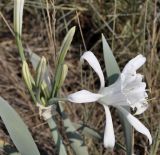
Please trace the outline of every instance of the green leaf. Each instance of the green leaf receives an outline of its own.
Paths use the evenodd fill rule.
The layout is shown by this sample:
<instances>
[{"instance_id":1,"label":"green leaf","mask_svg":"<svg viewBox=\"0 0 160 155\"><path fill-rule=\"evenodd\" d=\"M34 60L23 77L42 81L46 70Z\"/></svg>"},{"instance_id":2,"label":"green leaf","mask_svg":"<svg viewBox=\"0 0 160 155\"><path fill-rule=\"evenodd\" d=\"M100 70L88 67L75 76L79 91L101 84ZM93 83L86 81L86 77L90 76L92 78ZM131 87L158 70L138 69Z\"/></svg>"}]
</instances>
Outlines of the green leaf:
<instances>
[{"instance_id":1,"label":"green leaf","mask_svg":"<svg viewBox=\"0 0 160 155\"><path fill-rule=\"evenodd\" d=\"M42 57L37 67L36 72L36 80L35 81L36 87L40 88L40 86L42 83L44 79L46 70L46 61L45 57Z\"/></svg>"},{"instance_id":2,"label":"green leaf","mask_svg":"<svg viewBox=\"0 0 160 155\"><path fill-rule=\"evenodd\" d=\"M65 145L63 144L63 140L60 133L59 133L55 120L53 115L51 118L46 120L48 124L52 134L52 136L56 146L58 155L67 155L66 148L65 150ZM41 87L42 90L46 98L47 97L48 99L49 95L49 91L48 89L50 86L50 84L48 80L49 75L49 71L50 67L48 66L49 67L45 67L45 81L42 82ZM38 65L40 62L41 58L36 54L30 51L30 48L29 50L30 60L35 71L37 69ZM46 104L42 101L43 105L46 106L48 105ZM43 100L45 99L43 98L40 99Z\"/></svg>"},{"instance_id":3,"label":"green leaf","mask_svg":"<svg viewBox=\"0 0 160 155\"><path fill-rule=\"evenodd\" d=\"M28 88L28 89L32 90L32 78L30 77L32 77L30 72L29 69L28 65L26 61L23 61L22 68L22 74L25 82Z\"/></svg>"},{"instance_id":4,"label":"green leaf","mask_svg":"<svg viewBox=\"0 0 160 155\"><path fill-rule=\"evenodd\" d=\"M14 30L17 44L20 56L23 62L24 59L25 61L25 57L23 47L21 40L22 30L23 14L24 0L14 0Z\"/></svg>"},{"instance_id":5,"label":"green leaf","mask_svg":"<svg viewBox=\"0 0 160 155\"><path fill-rule=\"evenodd\" d=\"M50 68L48 64L45 68L44 78L44 82L43 80L42 85L43 89L42 92L44 89L44 86L46 90L44 91L48 91L43 93L47 94L45 93L47 93L48 97L49 95L48 94L50 90L51 92L51 88L50 73L49 72ZM30 61L31 62L34 69L36 71L39 64L41 60L41 57L34 53L28 48L29 53L29 57Z\"/></svg>"},{"instance_id":6,"label":"green leaf","mask_svg":"<svg viewBox=\"0 0 160 155\"><path fill-rule=\"evenodd\" d=\"M103 35L102 33L102 37L103 51L104 57L106 70L107 72L108 80L109 84L113 84L117 79L120 73L120 70L116 60L115 59L114 55L113 55L112 51L109 46L104 36Z\"/></svg>"},{"instance_id":7,"label":"green leaf","mask_svg":"<svg viewBox=\"0 0 160 155\"><path fill-rule=\"evenodd\" d=\"M34 141L27 127L22 120L15 110L9 105L7 101L5 101L1 96L0 98L0 115L10 135L10 136L18 150L22 155L40 155L40 154Z\"/></svg>"},{"instance_id":8,"label":"green leaf","mask_svg":"<svg viewBox=\"0 0 160 155\"><path fill-rule=\"evenodd\" d=\"M70 119L69 119L67 115L64 111L63 107L61 103L59 103L59 112L63 120L64 125L66 133L67 136L70 142L70 144L73 150L76 155L88 155L88 151L83 139L82 138L80 134L78 133Z\"/></svg>"},{"instance_id":9,"label":"green leaf","mask_svg":"<svg viewBox=\"0 0 160 155\"><path fill-rule=\"evenodd\" d=\"M13 145L11 145L8 143L4 141L1 141L0 144L0 149L3 150L4 153L8 155L21 155Z\"/></svg>"},{"instance_id":10,"label":"green leaf","mask_svg":"<svg viewBox=\"0 0 160 155\"><path fill-rule=\"evenodd\" d=\"M92 128L85 124L82 124L74 123L74 126L76 130L81 132L81 133L90 137L94 139L98 139L102 140L103 138L103 134L98 132L98 131Z\"/></svg>"},{"instance_id":11,"label":"green leaf","mask_svg":"<svg viewBox=\"0 0 160 155\"><path fill-rule=\"evenodd\" d=\"M117 79L120 73L120 70L116 60L111 49L110 48L103 34L102 33L102 38L103 52L104 56L105 64L106 69L109 83L109 85L113 84ZM131 155L132 153L132 127L128 121L127 122L126 116L124 116L122 112L121 112L117 109L119 117L123 127L125 139L127 155ZM131 110L127 107L125 108L129 111Z\"/></svg>"},{"instance_id":12,"label":"green leaf","mask_svg":"<svg viewBox=\"0 0 160 155\"><path fill-rule=\"evenodd\" d=\"M85 147L84 141L81 136L76 130L70 119L69 119L67 115L64 111L63 106L62 107L61 103L57 103L59 110L58 110L63 120L63 123L66 130L66 134L71 144L71 146L76 155L88 155L88 151L86 145ZM54 85L57 90L59 89L63 82L67 73L67 67L64 63L64 59L67 52L70 46L73 36L75 32L75 27L73 27L68 33L65 38L62 44L61 51L60 49L60 54L58 62L58 66L56 70L55 79L57 84ZM50 127L56 146L58 146L58 149L59 151L62 146L63 148L62 143L63 145L60 134L58 132L57 127L55 123L53 117L52 120L47 121ZM38 64L40 60L40 57L34 53L30 51L29 52L30 56L30 60L35 70L36 70ZM49 100L54 100L54 97ZM69 40L67 39L68 37L69 39ZM58 140L60 141L57 141Z\"/></svg>"},{"instance_id":13,"label":"green leaf","mask_svg":"<svg viewBox=\"0 0 160 155\"><path fill-rule=\"evenodd\" d=\"M14 3L14 27L15 33L19 35L20 37L22 33L22 20L23 14L24 0L15 0Z\"/></svg>"},{"instance_id":14,"label":"green leaf","mask_svg":"<svg viewBox=\"0 0 160 155\"><path fill-rule=\"evenodd\" d=\"M39 63L41 59L41 57L31 51L29 47L28 49L29 53L29 57L30 61L31 62L34 69L35 70L36 70Z\"/></svg>"},{"instance_id":15,"label":"green leaf","mask_svg":"<svg viewBox=\"0 0 160 155\"><path fill-rule=\"evenodd\" d=\"M92 128L85 124L82 124L74 123L74 126L76 130L80 131L80 133L85 134L83 135L89 136L94 139L97 140L101 140L102 142L104 133L99 133L96 129ZM123 145L117 142L116 141L115 148L117 149L121 149L125 151L126 151L126 150Z\"/></svg>"},{"instance_id":16,"label":"green leaf","mask_svg":"<svg viewBox=\"0 0 160 155\"><path fill-rule=\"evenodd\" d=\"M63 68L62 66L63 66L65 56L66 56L68 50L69 50L71 43L73 39L73 37L75 33L75 27L72 27L67 34L64 39L62 45L60 49L60 54L58 59L57 66L54 79L52 91L51 96L54 97L56 96L58 92L57 91L59 88L59 86L58 86L60 82Z\"/></svg>"},{"instance_id":17,"label":"green leaf","mask_svg":"<svg viewBox=\"0 0 160 155\"><path fill-rule=\"evenodd\" d=\"M59 90L63 84L67 75L68 71L68 66L65 64L64 63L62 70L61 78L59 82L57 90Z\"/></svg>"},{"instance_id":18,"label":"green leaf","mask_svg":"<svg viewBox=\"0 0 160 155\"><path fill-rule=\"evenodd\" d=\"M57 150L58 151L56 151L58 155L67 155L66 149L65 148L65 144L64 146L63 141L61 136L59 132L56 124L54 118L54 116L52 116L52 117L46 120L49 126L54 140Z\"/></svg>"},{"instance_id":19,"label":"green leaf","mask_svg":"<svg viewBox=\"0 0 160 155\"><path fill-rule=\"evenodd\" d=\"M73 39L73 37L75 33L75 26L71 28L65 37L62 43L60 50L60 55L58 59L58 65L61 64L63 64L65 56L66 56L68 50L69 50L71 43Z\"/></svg>"}]
</instances>

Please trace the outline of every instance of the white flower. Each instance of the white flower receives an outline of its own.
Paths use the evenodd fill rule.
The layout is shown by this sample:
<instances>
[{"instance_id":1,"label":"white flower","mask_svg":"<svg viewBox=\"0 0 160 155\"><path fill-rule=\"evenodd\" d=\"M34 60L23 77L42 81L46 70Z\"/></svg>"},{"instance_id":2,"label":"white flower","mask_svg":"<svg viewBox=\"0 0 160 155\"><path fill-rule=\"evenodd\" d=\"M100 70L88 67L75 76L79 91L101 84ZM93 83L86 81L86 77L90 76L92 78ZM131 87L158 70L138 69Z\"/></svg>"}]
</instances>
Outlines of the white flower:
<instances>
[{"instance_id":1,"label":"white flower","mask_svg":"<svg viewBox=\"0 0 160 155\"><path fill-rule=\"evenodd\" d=\"M148 107L147 98L147 94L145 89L146 87L146 83L142 81L143 77L141 74L137 74L136 71L139 68L145 63L146 59L146 58L141 55L139 55L134 58L127 63L122 72L119 76L118 80L113 84L108 87L105 87L105 84L103 72L97 59L92 52L88 51L82 55L81 60L81 61L86 60L94 70L97 74L99 76L101 85L100 89L98 93L93 93L89 91L85 90L82 90L75 93L71 94L67 97L70 102L79 103L87 103L96 101L100 103L104 107L106 116L106 123L104 135L104 146L107 147L113 148L115 144L115 137L114 133L112 120L110 111L108 106L112 106L119 109L126 117L130 124L138 131L143 134L147 136L151 145L152 142L152 138L150 133L148 129L136 118L126 110L123 106L130 106L133 110L137 110L135 114L140 114L144 112L147 108Z\"/></svg>"}]
</instances>

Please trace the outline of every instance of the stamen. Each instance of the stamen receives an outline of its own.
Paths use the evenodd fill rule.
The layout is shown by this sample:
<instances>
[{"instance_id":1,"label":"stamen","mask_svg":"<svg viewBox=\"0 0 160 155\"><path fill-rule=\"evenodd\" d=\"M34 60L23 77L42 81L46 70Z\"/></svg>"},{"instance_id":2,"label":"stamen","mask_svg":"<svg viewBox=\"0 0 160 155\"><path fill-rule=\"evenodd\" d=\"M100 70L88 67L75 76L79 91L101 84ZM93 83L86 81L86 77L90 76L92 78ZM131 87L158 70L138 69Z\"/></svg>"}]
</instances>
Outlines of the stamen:
<instances>
[{"instance_id":1,"label":"stamen","mask_svg":"<svg viewBox=\"0 0 160 155\"><path fill-rule=\"evenodd\" d=\"M147 89L145 89L146 92L150 92L151 94L151 88Z\"/></svg>"},{"instance_id":2,"label":"stamen","mask_svg":"<svg viewBox=\"0 0 160 155\"><path fill-rule=\"evenodd\" d=\"M155 96L154 98L148 99L146 100L149 101L156 100Z\"/></svg>"}]
</instances>

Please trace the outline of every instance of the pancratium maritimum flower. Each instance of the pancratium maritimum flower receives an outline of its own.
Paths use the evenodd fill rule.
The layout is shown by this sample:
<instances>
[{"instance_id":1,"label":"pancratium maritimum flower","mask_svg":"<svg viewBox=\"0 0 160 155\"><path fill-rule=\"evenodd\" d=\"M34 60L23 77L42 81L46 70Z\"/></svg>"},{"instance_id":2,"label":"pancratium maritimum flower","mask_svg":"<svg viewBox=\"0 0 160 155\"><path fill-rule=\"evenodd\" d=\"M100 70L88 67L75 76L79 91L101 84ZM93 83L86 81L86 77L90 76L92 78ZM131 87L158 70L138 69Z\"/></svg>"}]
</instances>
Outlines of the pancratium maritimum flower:
<instances>
[{"instance_id":1,"label":"pancratium maritimum flower","mask_svg":"<svg viewBox=\"0 0 160 155\"><path fill-rule=\"evenodd\" d=\"M152 141L152 138L150 133L148 129L136 118L126 110L125 110L124 106L129 106L133 109L136 110L135 114L141 114L147 109L148 105L147 101L146 84L145 82L142 82L143 77L141 74L137 74L136 71L139 68L145 63L146 59L146 58L141 55L139 55L134 58L127 63L119 77L115 83L105 88L105 84L103 72L97 59L92 52L88 51L82 55L81 60L81 61L86 60L94 70L97 74L99 77L101 85L100 89L97 93L93 93L89 91L85 90L82 90L75 93L71 94L67 97L70 102L79 103L88 103L96 101L102 105L104 106L106 117L106 124L104 134L104 146L107 147L113 148L115 144L115 137L114 133L112 120L110 111L108 106L112 106L119 109L126 117L130 124L138 131L143 134L147 136L151 145Z\"/></svg>"}]
</instances>

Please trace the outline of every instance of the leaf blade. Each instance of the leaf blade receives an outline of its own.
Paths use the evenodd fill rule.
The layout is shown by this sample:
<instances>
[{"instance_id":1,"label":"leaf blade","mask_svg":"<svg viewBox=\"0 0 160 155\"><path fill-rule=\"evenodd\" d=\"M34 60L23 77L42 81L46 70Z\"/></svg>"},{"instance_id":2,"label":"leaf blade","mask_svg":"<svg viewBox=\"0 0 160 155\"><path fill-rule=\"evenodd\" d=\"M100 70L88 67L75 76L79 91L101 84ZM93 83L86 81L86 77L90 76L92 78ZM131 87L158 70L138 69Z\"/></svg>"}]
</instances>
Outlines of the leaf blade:
<instances>
[{"instance_id":1,"label":"leaf blade","mask_svg":"<svg viewBox=\"0 0 160 155\"><path fill-rule=\"evenodd\" d=\"M68 117L63 108L62 103L59 102L59 111L63 120L64 125L66 132L66 134L70 142L72 148L76 155L89 155L88 150L84 142L84 141L79 133L74 126L74 125L70 119Z\"/></svg>"},{"instance_id":2,"label":"leaf blade","mask_svg":"<svg viewBox=\"0 0 160 155\"><path fill-rule=\"evenodd\" d=\"M63 66L62 68L64 61L64 59L70 47L70 45L73 39L73 37L75 33L75 26L71 28L65 37L62 43L62 45L60 49L60 53L57 64L55 75L53 84L54 84L52 89L51 96L52 97L53 97L57 96L59 84L61 77L60 77L62 72Z\"/></svg>"},{"instance_id":3,"label":"leaf blade","mask_svg":"<svg viewBox=\"0 0 160 155\"><path fill-rule=\"evenodd\" d=\"M103 34L102 35L102 39L103 51L105 63L105 65L107 73L109 85L113 84L118 78L118 77L120 73L120 69L116 60L111 49L110 48ZM120 117L120 120L122 124L122 126L124 130L125 141L126 145L126 149L127 155L133 154L132 153L132 127L125 117L122 112L117 109L119 117ZM124 108L127 109L129 111L130 111L129 107Z\"/></svg>"},{"instance_id":4,"label":"leaf blade","mask_svg":"<svg viewBox=\"0 0 160 155\"><path fill-rule=\"evenodd\" d=\"M10 135L10 136L14 143L17 148L21 154L26 155L30 154L35 155L40 155L40 154L36 145L27 127L22 120L15 110L8 104L8 102L1 97L0 98L0 115Z\"/></svg>"},{"instance_id":5,"label":"leaf blade","mask_svg":"<svg viewBox=\"0 0 160 155\"><path fill-rule=\"evenodd\" d=\"M113 55L112 51L109 46L103 34L102 33L102 37L103 53L105 62L105 66L107 73L109 84L113 84L117 79L120 73L120 70L118 65L116 61L114 56Z\"/></svg>"}]
</instances>

